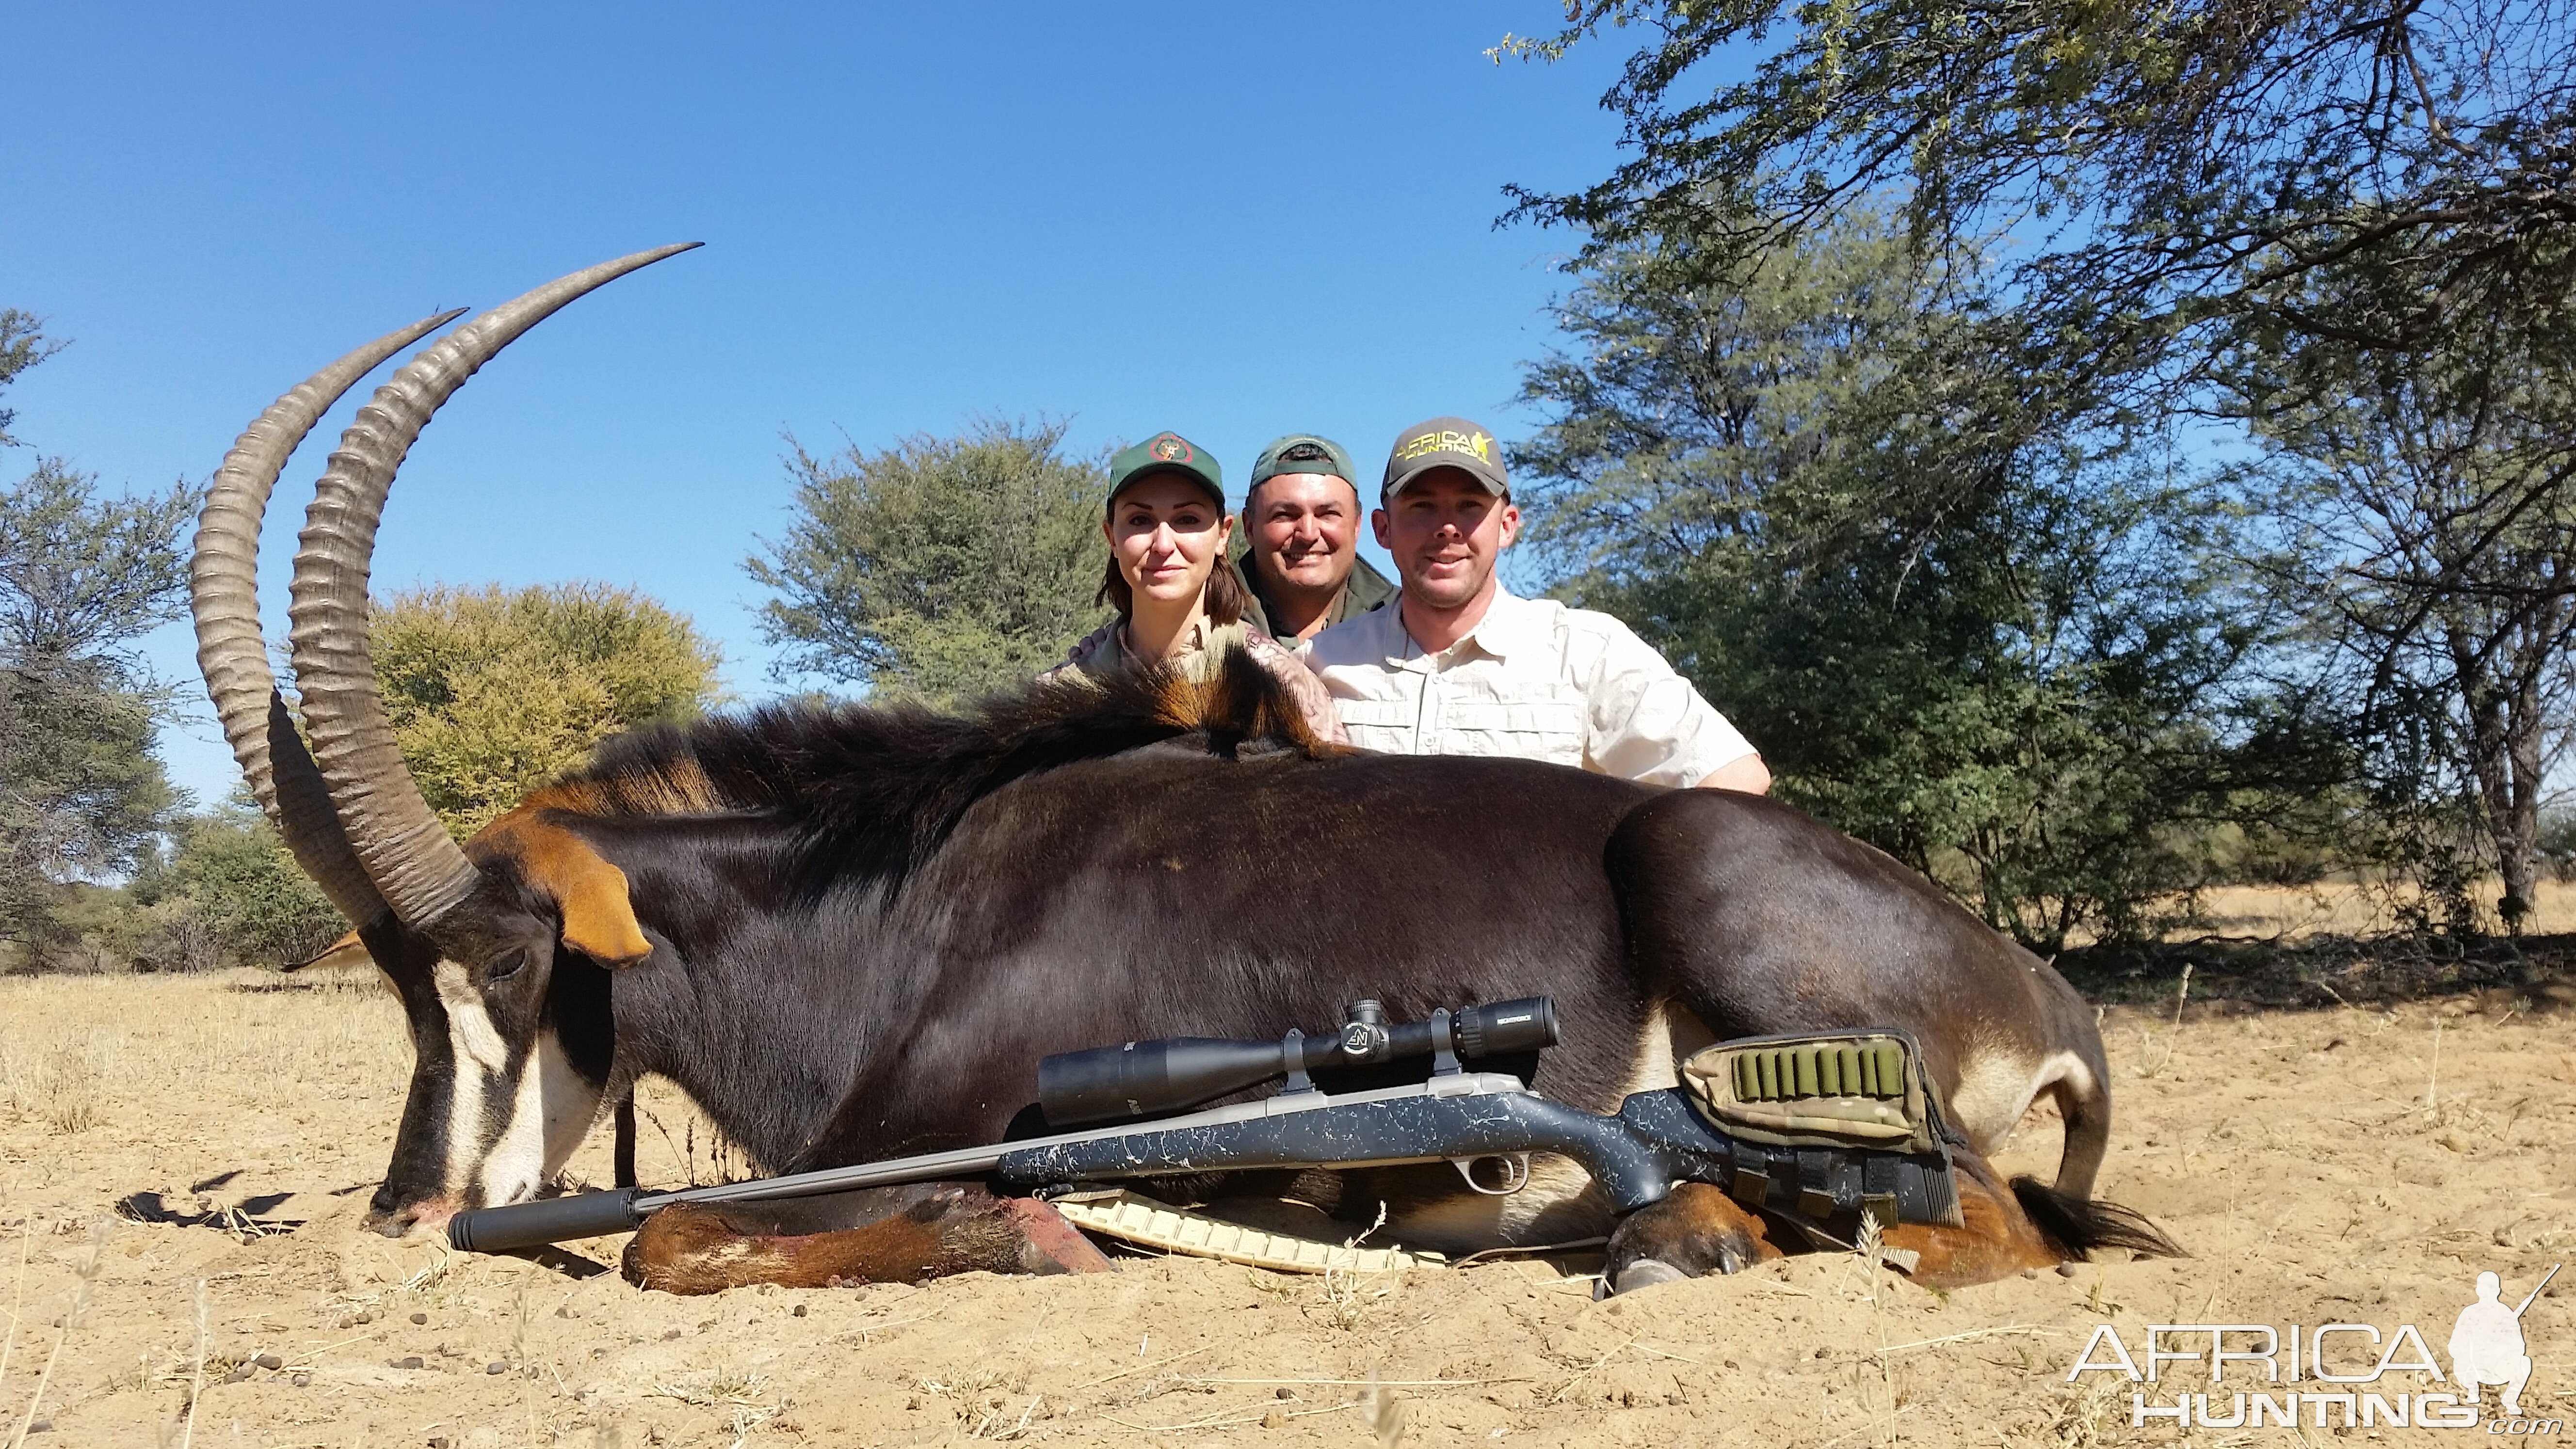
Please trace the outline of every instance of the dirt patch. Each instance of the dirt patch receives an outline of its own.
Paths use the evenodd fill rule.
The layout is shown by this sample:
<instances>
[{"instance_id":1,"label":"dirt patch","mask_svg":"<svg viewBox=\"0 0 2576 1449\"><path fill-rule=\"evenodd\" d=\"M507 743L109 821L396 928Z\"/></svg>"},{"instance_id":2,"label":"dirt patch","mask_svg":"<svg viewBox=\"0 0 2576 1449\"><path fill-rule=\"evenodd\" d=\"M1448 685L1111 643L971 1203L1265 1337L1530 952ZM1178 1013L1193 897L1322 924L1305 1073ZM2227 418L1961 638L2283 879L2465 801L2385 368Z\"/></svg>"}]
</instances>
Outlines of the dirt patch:
<instances>
[{"instance_id":1,"label":"dirt patch","mask_svg":"<svg viewBox=\"0 0 2576 1449\"><path fill-rule=\"evenodd\" d=\"M1478 1444L2074 1445L2172 1439L2171 1430L2128 1428L2128 1384L2065 1372L2097 1323L2114 1323L2134 1350L2156 1323L2416 1323L2439 1349L2479 1270L2498 1271L2516 1298L2553 1262L2576 1257L2576 1053L2565 1023L2474 1000L2296 1011L2113 1009L2106 1019L2120 1123L2103 1191L2157 1216L2194 1259L2096 1265L1939 1296L1837 1256L1593 1303L1582 1256L1346 1279L1284 1276L1195 1260L1130 1260L1114 1275L672 1297L638 1293L607 1272L623 1240L592 1240L548 1264L461 1256L359 1233L354 1222L383 1165L408 1067L398 1011L363 977L275 992L275 978L0 979L0 1308L22 1303L0 1384L0 1445L8 1442L50 1363L30 1445L390 1446L898 1444L969 1440L1129 1445ZM2525 1412L2576 1420L2576 1284L2569 1273L2524 1319L2535 1369ZM715 1143L679 1100L648 1096L641 1167L659 1183L717 1171ZM2027 1125L2006 1165L2047 1173L2057 1134L2043 1113ZM2271 1429L2200 1435L2202 1443L2322 1440ZM608 1176L604 1131L576 1166L592 1181ZM179 1416L202 1382L193 1431Z\"/></svg>"}]
</instances>

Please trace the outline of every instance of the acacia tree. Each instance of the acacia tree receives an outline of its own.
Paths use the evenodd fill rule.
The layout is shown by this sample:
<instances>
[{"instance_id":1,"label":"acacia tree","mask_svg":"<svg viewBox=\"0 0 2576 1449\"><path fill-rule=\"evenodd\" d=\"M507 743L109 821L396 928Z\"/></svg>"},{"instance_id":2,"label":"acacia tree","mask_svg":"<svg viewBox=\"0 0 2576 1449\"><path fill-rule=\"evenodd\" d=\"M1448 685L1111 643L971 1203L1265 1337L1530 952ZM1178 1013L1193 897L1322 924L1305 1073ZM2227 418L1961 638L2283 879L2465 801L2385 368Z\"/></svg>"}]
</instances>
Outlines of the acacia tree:
<instances>
[{"instance_id":1,"label":"acacia tree","mask_svg":"<svg viewBox=\"0 0 2576 1449\"><path fill-rule=\"evenodd\" d=\"M1903 192L1916 246L1930 256L1969 238L2013 233L2028 256L2003 278L2035 341L2070 372L2125 375L2162 356L2189 377L2248 319L2369 349L2402 350L2425 329L2460 319L2502 319L2523 331L2552 328L2575 273L2576 14L2565 0L2185 0L2149 7L1936 0L1846 0L1794 7L1779 0L1568 0L1566 29L1537 41L1508 37L1497 52L1550 57L1588 36L1634 27L1648 37L1602 102L1625 121L1629 158L1597 185L1560 195L1516 190L1516 215L1579 226L1604 243L1694 227L1746 257L1892 188ZM2416 307L2382 327L2309 305L2318 268L2404 264L2421 278Z\"/></svg>"},{"instance_id":2,"label":"acacia tree","mask_svg":"<svg viewBox=\"0 0 2576 1449\"><path fill-rule=\"evenodd\" d=\"M2576 397L2568 383L2576 345L2506 327L2462 322L2410 356L2314 339L2250 350L2240 378L2287 533L2275 574L2305 605L2368 739L2379 781L2396 800L2431 806L2461 796L2504 887L2498 913L2517 931L2535 899L2545 781L2566 740L2576 655ZM2385 318L2417 306L2418 279L2373 268L2321 273L2312 289L2314 310L2355 319ZM2468 878L2438 836L2412 852L2417 872L2461 925Z\"/></svg>"},{"instance_id":3,"label":"acacia tree","mask_svg":"<svg viewBox=\"0 0 2576 1449\"><path fill-rule=\"evenodd\" d=\"M2284 687L2268 708L2311 795L2351 803L2356 779L2373 787L2351 833L2442 890L2466 880L2439 830L2465 794L2470 824L2503 854L2523 853L2547 742L2564 655L2553 620L2566 553L2545 523L2559 479L2539 440L2571 433L2531 391L2481 396L2488 371L2563 377L2576 254L2576 10L2565 0L2358 0L2319 7L2282 0L2198 0L2131 8L1933 0L1570 0L1562 32L1496 48L1542 59L1615 31L1644 34L1603 104L1626 121L1626 158L1597 185L1556 195L1516 189L1513 216L1583 228L1587 260L1684 236L1728 267L1751 268L1889 194L1903 196L1906 240L1920 262L1956 255L1963 238L2008 240L2008 265L1942 272L1940 297L1963 320L1954 345L2019 392L2022 415L2059 419L2077 440L2125 432L2142 416L2252 420L2270 468L2218 471L2248 486L2235 495L2167 488L2152 510L2169 533L2249 496L2274 505L2269 524L2292 538L2267 599L2307 605L2310 654L2281 653ZM2506 891L2509 913L2528 899L2515 864Z\"/></svg>"},{"instance_id":4,"label":"acacia tree","mask_svg":"<svg viewBox=\"0 0 2576 1449\"><path fill-rule=\"evenodd\" d=\"M2251 762L2237 672L2263 621L2230 590L2212 508L2180 497L2152 470L2156 442L2089 429L2058 414L1979 349L1985 318L1943 308L1956 280L1916 265L1900 232L1863 212L1748 263L1677 233L1595 249L1557 318L1574 347L1531 368L1522 395L1554 419L1513 457L1532 488L1533 542L1558 554L1564 593L1627 618L1750 734L1777 772L1779 793L1950 884L1995 925L2048 950L2077 930L2117 936L2149 930L2154 900L2194 885L2199 828L2243 807Z\"/></svg>"},{"instance_id":5,"label":"acacia tree","mask_svg":"<svg viewBox=\"0 0 2576 1449\"><path fill-rule=\"evenodd\" d=\"M166 865L139 873L130 892L148 922L164 926L158 961L173 966L193 965L166 938L180 935L207 943L218 960L252 966L282 966L311 959L349 925L297 865L275 828L244 795L213 811L181 822L172 832L175 847ZM196 930L184 933L167 929L182 918Z\"/></svg>"},{"instance_id":6,"label":"acacia tree","mask_svg":"<svg viewBox=\"0 0 2576 1449\"><path fill-rule=\"evenodd\" d=\"M60 349L62 343L43 334L41 318L13 308L0 310L0 388L4 388L21 373ZM13 410L0 408L0 447L17 446L19 442L7 432L16 418Z\"/></svg>"},{"instance_id":7,"label":"acacia tree","mask_svg":"<svg viewBox=\"0 0 2576 1449\"><path fill-rule=\"evenodd\" d=\"M375 669L397 744L432 809L461 840L514 806L525 793L584 760L606 736L641 724L692 720L716 699L719 655L686 618L631 590L578 583L520 589L434 587L396 595L376 608L371 630Z\"/></svg>"},{"instance_id":8,"label":"acacia tree","mask_svg":"<svg viewBox=\"0 0 2576 1449\"><path fill-rule=\"evenodd\" d=\"M103 497L94 478L46 457L20 482L0 489L0 939L42 949L65 929L54 913L66 883L117 876L147 856L176 800L151 752L154 728L168 700L131 649L138 636L180 614L187 574L180 539L200 495L184 483L164 494L125 498ZM56 350L26 313L0 311L0 385Z\"/></svg>"},{"instance_id":9,"label":"acacia tree","mask_svg":"<svg viewBox=\"0 0 2576 1449\"><path fill-rule=\"evenodd\" d=\"M787 464L796 482L795 515L784 535L744 564L751 577L779 593L762 611L767 641L787 645L781 673L811 673L859 686L878 696L947 701L1017 683L1055 664L1104 614L1096 598L1105 551L1098 530L1107 488L1105 468L1061 456L1064 425L984 422L958 438L910 437L875 453L853 447L824 458L798 448Z\"/></svg>"}]
</instances>

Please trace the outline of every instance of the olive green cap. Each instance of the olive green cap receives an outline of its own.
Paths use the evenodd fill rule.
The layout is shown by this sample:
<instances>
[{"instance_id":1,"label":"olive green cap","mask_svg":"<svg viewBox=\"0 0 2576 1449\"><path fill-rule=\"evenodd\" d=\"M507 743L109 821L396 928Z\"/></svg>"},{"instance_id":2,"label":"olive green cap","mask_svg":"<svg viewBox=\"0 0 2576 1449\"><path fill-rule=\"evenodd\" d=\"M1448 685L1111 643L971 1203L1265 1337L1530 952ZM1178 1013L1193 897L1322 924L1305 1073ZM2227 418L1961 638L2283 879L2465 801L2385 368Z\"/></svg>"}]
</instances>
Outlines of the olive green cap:
<instances>
[{"instance_id":1,"label":"olive green cap","mask_svg":"<svg viewBox=\"0 0 2576 1449\"><path fill-rule=\"evenodd\" d=\"M1283 474L1320 473L1339 477L1356 486L1357 472L1348 453L1338 443L1318 435L1292 434L1278 438L1265 447L1254 462L1247 485L1247 493L1269 479ZM1301 445L1310 445L1326 454L1323 460L1282 460L1282 454Z\"/></svg>"},{"instance_id":2,"label":"olive green cap","mask_svg":"<svg viewBox=\"0 0 2576 1449\"><path fill-rule=\"evenodd\" d=\"M1471 475L1491 496L1508 497L1509 486L1497 438L1479 424L1452 415L1430 419L1402 432L1391 450L1381 489L1381 502L1389 500L1415 478L1436 468L1455 467Z\"/></svg>"},{"instance_id":3,"label":"olive green cap","mask_svg":"<svg viewBox=\"0 0 2576 1449\"><path fill-rule=\"evenodd\" d=\"M1176 433L1165 431L1114 455L1110 467L1111 480L1110 501L1130 485L1154 474L1169 473L1189 478L1209 493L1220 509L1225 506L1219 461Z\"/></svg>"}]
</instances>

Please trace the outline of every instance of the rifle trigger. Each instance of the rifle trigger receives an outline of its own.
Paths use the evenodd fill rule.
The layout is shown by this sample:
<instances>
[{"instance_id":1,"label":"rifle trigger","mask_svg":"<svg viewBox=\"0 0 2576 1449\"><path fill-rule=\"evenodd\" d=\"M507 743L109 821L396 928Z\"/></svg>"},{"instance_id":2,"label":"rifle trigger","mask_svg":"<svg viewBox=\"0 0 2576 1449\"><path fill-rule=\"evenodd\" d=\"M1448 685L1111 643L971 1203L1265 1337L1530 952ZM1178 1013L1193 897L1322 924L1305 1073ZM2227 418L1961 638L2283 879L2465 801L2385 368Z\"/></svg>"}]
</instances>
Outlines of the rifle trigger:
<instances>
[{"instance_id":1,"label":"rifle trigger","mask_svg":"<svg viewBox=\"0 0 2576 1449\"><path fill-rule=\"evenodd\" d=\"M1513 1153L1449 1159L1471 1190L1483 1195L1506 1196L1519 1192L1529 1181L1529 1158L1527 1153ZM1499 1179L1491 1184L1479 1179L1478 1168L1484 1164L1498 1164L1493 1171Z\"/></svg>"},{"instance_id":2,"label":"rifle trigger","mask_svg":"<svg viewBox=\"0 0 2576 1449\"><path fill-rule=\"evenodd\" d=\"M1281 1046L1283 1061L1288 1068L1287 1079L1281 1095L1308 1093L1318 1090L1305 1069L1302 1045L1305 1036L1299 1029L1292 1027L1287 1031Z\"/></svg>"}]
</instances>

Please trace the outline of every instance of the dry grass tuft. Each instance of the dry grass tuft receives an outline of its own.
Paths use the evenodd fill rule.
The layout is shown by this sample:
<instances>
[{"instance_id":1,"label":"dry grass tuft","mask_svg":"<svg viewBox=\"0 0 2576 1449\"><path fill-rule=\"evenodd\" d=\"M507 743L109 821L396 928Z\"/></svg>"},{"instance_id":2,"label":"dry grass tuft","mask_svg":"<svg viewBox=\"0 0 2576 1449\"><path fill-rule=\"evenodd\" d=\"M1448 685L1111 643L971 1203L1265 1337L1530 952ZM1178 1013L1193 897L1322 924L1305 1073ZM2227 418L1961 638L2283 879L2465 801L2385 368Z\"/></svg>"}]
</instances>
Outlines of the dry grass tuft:
<instances>
[{"instance_id":1,"label":"dry grass tuft","mask_svg":"<svg viewBox=\"0 0 2576 1449\"><path fill-rule=\"evenodd\" d=\"M1351 1253L1349 1260L1328 1264L1319 1281L1328 1323L1346 1331L1358 1327L1372 1303L1392 1296L1393 1289L1376 1285L1383 1274L1358 1272L1354 1266L1360 1246L1384 1227L1389 1209L1382 1201L1370 1227L1345 1240L1342 1246Z\"/></svg>"},{"instance_id":2,"label":"dry grass tuft","mask_svg":"<svg viewBox=\"0 0 2576 1449\"><path fill-rule=\"evenodd\" d=\"M16 1116L41 1122L55 1133L71 1134L89 1131L104 1121L107 1086L119 1042L96 1032L81 1040L56 1042L43 1047L0 1041L0 1094Z\"/></svg>"},{"instance_id":3,"label":"dry grass tuft","mask_svg":"<svg viewBox=\"0 0 2576 1449\"><path fill-rule=\"evenodd\" d=\"M702 1385L677 1380L657 1383L652 1391L658 1396L725 1413L736 1449L754 1431L782 1413L786 1404L765 1402L766 1375L744 1371L720 1370L707 1374Z\"/></svg>"},{"instance_id":4,"label":"dry grass tuft","mask_svg":"<svg viewBox=\"0 0 2576 1449\"><path fill-rule=\"evenodd\" d=\"M956 1428L966 1439L1011 1439L1025 1433L1044 1396L1030 1396L1015 1421L1010 1414L1028 1392L1028 1368L1004 1369L986 1365L945 1379L917 1378L916 1387L947 1401Z\"/></svg>"},{"instance_id":5,"label":"dry grass tuft","mask_svg":"<svg viewBox=\"0 0 2576 1449\"><path fill-rule=\"evenodd\" d=\"M2060 1402L2056 1418L2051 1427L2052 1439L2063 1449L2090 1449L2111 1442L2110 1436L2120 1425L2115 1406L2119 1394L2128 1387L2127 1383L2106 1378L2089 1384L2080 1390L2068 1390Z\"/></svg>"}]
</instances>

